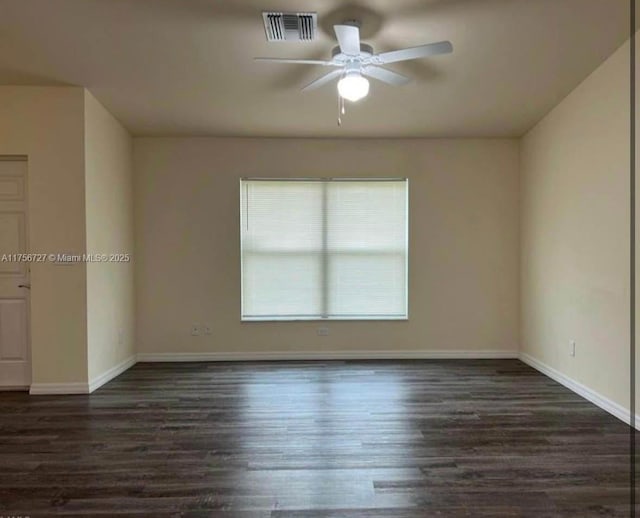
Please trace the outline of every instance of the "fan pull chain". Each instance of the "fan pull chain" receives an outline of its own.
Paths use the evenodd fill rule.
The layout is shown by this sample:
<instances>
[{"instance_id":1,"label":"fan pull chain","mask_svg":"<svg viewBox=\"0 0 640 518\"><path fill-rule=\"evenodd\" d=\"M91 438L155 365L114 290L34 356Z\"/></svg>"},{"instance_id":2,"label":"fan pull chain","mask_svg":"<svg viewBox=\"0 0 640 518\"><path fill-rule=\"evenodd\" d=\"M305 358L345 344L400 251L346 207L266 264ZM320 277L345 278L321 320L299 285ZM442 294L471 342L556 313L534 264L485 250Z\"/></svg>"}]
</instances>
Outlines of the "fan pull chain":
<instances>
[{"instance_id":1,"label":"fan pull chain","mask_svg":"<svg viewBox=\"0 0 640 518\"><path fill-rule=\"evenodd\" d=\"M344 98L338 94L338 112L337 123L339 127L342 125L342 117L346 112L345 107Z\"/></svg>"}]
</instances>

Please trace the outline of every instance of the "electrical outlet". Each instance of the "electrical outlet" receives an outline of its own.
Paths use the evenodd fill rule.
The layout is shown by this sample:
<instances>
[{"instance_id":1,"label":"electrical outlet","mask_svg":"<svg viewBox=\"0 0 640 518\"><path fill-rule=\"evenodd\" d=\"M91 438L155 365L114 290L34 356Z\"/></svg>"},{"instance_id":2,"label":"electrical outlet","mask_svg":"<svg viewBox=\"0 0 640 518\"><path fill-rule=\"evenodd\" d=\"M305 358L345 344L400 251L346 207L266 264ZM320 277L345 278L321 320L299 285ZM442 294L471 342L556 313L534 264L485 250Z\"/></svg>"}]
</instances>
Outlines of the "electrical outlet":
<instances>
[{"instance_id":1,"label":"electrical outlet","mask_svg":"<svg viewBox=\"0 0 640 518\"><path fill-rule=\"evenodd\" d=\"M327 336L330 334L329 329L328 327L321 327L317 328L317 335L320 336Z\"/></svg>"},{"instance_id":2,"label":"electrical outlet","mask_svg":"<svg viewBox=\"0 0 640 518\"><path fill-rule=\"evenodd\" d=\"M569 343L570 347L570 355L571 357L575 357L576 355L576 342L575 340L571 340Z\"/></svg>"},{"instance_id":3,"label":"electrical outlet","mask_svg":"<svg viewBox=\"0 0 640 518\"><path fill-rule=\"evenodd\" d=\"M204 335L212 335L212 328L210 324L205 324L203 327L203 331Z\"/></svg>"},{"instance_id":4,"label":"electrical outlet","mask_svg":"<svg viewBox=\"0 0 640 518\"><path fill-rule=\"evenodd\" d=\"M192 324L191 329L191 335L194 336L199 336L200 334L200 328L199 324Z\"/></svg>"}]
</instances>

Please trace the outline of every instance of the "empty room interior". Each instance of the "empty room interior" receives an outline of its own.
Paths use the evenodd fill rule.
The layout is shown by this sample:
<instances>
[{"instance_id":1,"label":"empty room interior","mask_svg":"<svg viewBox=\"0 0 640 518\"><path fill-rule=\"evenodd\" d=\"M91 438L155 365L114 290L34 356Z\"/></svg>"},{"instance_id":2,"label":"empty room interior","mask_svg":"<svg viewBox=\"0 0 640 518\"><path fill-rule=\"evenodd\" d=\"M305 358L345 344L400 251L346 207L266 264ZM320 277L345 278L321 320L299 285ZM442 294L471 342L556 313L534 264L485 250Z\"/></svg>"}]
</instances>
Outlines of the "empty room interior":
<instances>
[{"instance_id":1,"label":"empty room interior","mask_svg":"<svg viewBox=\"0 0 640 518\"><path fill-rule=\"evenodd\" d=\"M0 0L0 517L101 516L284 518L543 517L635 516L635 345L634 174L635 19L633 0L153 0Z\"/></svg>"}]
</instances>

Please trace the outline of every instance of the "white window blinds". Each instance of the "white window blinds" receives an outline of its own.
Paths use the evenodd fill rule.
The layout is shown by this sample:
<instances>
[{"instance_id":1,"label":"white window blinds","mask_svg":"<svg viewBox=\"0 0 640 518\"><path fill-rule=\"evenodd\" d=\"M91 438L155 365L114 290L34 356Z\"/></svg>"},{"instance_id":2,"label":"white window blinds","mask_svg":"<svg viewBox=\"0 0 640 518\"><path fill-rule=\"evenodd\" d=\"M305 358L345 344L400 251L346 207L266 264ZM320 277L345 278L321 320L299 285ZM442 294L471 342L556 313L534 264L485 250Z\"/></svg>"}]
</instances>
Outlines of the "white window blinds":
<instances>
[{"instance_id":1,"label":"white window blinds","mask_svg":"<svg viewBox=\"0 0 640 518\"><path fill-rule=\"evenodd\" d=\"M408 193L407 180L278 180L241 180L242 320L349 319L407 319Z\"/></svg>"}]
</instances>

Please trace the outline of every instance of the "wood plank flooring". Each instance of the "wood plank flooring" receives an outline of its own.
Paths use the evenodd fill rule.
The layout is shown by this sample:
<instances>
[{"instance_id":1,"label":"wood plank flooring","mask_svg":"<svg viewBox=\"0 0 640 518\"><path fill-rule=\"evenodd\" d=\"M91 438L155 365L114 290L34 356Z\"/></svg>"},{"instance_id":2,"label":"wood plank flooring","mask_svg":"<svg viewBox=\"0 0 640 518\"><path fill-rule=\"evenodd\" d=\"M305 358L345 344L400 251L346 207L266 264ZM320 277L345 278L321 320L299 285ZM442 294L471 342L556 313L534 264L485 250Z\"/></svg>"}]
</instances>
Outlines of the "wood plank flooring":
<instances>
[{"instance_id":1,"label":"wood plank flooring","mask_svg":"<svg viewBox=\"0 0 640 518\"><path fill-rule=\"evenodd\" d=\"M18 393L0 393L0 516L105 516L282 518L475 517L554 517L629 516L629 431L623 423L517 360L454 361L293 362L138 364L90 396L30 396Z\"/></svg>"}]
</instances>

